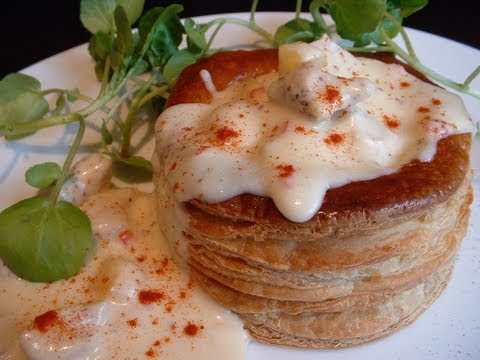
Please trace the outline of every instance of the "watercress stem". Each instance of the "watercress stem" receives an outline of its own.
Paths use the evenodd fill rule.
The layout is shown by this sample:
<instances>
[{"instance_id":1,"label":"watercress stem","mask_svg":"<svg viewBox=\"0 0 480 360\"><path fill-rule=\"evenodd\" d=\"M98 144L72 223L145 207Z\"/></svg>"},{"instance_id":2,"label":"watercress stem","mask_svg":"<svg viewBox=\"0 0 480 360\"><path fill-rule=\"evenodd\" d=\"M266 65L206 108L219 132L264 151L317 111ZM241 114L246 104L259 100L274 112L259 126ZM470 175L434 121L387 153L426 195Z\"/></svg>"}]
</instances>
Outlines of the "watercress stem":
<instances>
[{"instance_id":1,"label":"watercress stem","mask_svg":"<svg viewBox=\"0 0 480 360\"><path fill-rule=\"evenodd\" d=\"M463 84L464 86L468 86L480 73L480 64L466 79Z\"/></svg>"},{"instance_id":2,"label":"watercress stem","mask_svg":"<svg viewBox=\"0 0 480 360\"><path fill-rule=\"evenodd\" d=\"M136 108L132 102L130 109L128 113L127 118L124 124L122 135L123 140L121 149L120 154L121 152L122 157L128 158L130 155L131 136L133 124L134 116L136 113Z\"/></svg>"},{"instance_id":3,"label":"watercress stem","mask_svg":"<svg viewBox=\"0 0 480 360\"><path fill-rule=\"evenodd\" d=\"M102 107L115 96L118 89L113 89L100 98L76 113L72 113L48 118L44 118L27 123L16 124L14 128L1 132L0 135L17 136L31 133L44 128L70 123L76 121L78 116L87 117Z\"/></svg>"},{"instance_id":4,"label":"watercress stem","mask_svg":"<svg viewBox=\"0 0 480 360\"><path fill-rule=\"evenodd\" d=\"M296 5L295 18L298 19L300 18L300 15L302 7L302 0L297 0L296 3Z\"/></svg>"},{"instance_id":5,"label":"watercress stem","mask_svg":"<svg viewBox=\"0 0 480 360\"><path fill-rule=\"evenodd\" d=\"M327 25L321 13L320 12L320 6L314 6L315 4L314 2L310 2L309 10L314 20L319 26L327 31L327 34L331 35L335 30L328 26Z\"/></svg>"},{"instance_id":6,"label":"watercress stem","mask_svg":"<svg viewBox=\"0 0 480 360\"><path fill-rule=\"evenodd\" d=\"M382 52L393 52L393 50L390 46L386 46L366 47L346 47L345 45L344 49L350 52L363 52L367 53Z\"/></svg>"},{"instance_id":7,"label":"watercress stem","mask_svg":"<svg viewBox=\"0 0 480 360\"><path fill-rule=\"evenodd\" d=\"M59 116L64 108L65 106L65 96L62 94L61 94L57 96L55 108L52 110L51 111L49 116L53 117L55 116Z\"/></svg>"},{"instance_id":8,"label":"watercress stem","mask_svg":"<svg viewBox=\"0 0 480 360\"><path fill-rule=\"evenodd\" d=\"M167 93L168 87L169 86L165 85L163 86L158 88L150 92L144 96L143 96L139 102L138 107L140 108L153 98L157 96L159 96L165 99L169 98L168 97L168 91Z\"/></svg>"},{"instance_id":9,"label":"watercress stem","mask_svg":"<svg viewBox=\"0 0 480 360\"><path fill-rule=\"evenodd\" d=\"M406 47L409 54L409 55L417 61L419 61L411 42L408 35L405 30L401 23L393 16L388 12L384 12L384 16L390 20L398 30L401 35Z\"/></svg>"},{"instance_id":10,"label":"watercress stem","mask_svg":"<svg viewBox=\"0 0 480 360\"><path fill-rule=\"evenodd\" d=\"M110 110L106 117L108 122L108 119L112 118L124 101L135 92L138 90L138 86L134 86L123 94L122 95L117 101L113 107Z\"/></svg>"},{"instance_id":11,"label":"watercress stem","mask_svg":"<svg viewBox=\"0 0 480 360\"><path fill-rule=\"evenodd\" d=\"M148 82L142 79L137 77L132 77L134 78L129 79L133 82L138 85L143 85L147 83ZM163 88L167 85L156 86L158 85L151 84L150 87L150 88L152 91L156 91L161 88Z\"/></svg>"},{"instance_id":12,"label":"watercress stem","mask_svg":"<svg viewBox=\"0 0 480 360\"><path fill-rule=\"evenodd\" d=\"M208 41L208 42L205 48L202 52L202 56L205 56L208 52L209 51L216 36L221 28L226 23L219 23L215 29L214 30Z\"/></svg>"},{"instance_id":13,"label":"watercress stem","mask_svg":"<svg viewBox=\"0 0 480 360\"><path fill-rule=\"evenodd\" d=\"M73 94L69 91L64 89L52 88L53 89L48 89L41 92L41 95L44 96L49 94L54 93L61 95L66 95L71 96L79 100L81 100L88 103L92 103L96 100L88 96L78 93Z\"/></svg>"},{"instance_id":14,"label":"watercress stem","mask_svg":"<svg viewBox=\"0 0 480 360\"><path fill-rule=\"evenodd\" d=\"M44 96L52 93L56 93L60 95L63 94L85 102L89 104L95 103L95 99L92 98L86 95L82 94L78 92L72 93L71 91L62 89L52 88L54 89L48 89L41 92L41 95ZM103 105L100 109L103 113L107 114L110 110L109 106Z\"/></svg>"},{"instance_id":15,"label":"watercress stem","mask_svg":"<svg viewBox=\"0 0 480 360\"><path fill-rule=\"evenodd\" d=\"M108 80L110 71L111 59L109 54L106 58L103 71L103 75L101 84L101 88L99 93L99 97L103 96L106 90L108 85Z\"/></svg>"},{"instance_id":16,"label":"watercress stem","mask_svg":"<svg viewBox=\"0 0 480 360\"><path fill-rule=\"evenodd\" d=\"M56 116L48 118L44 118L28 123L16 124L15 127L7 130L0 131L0 136L18 136L28 134L36 131L40 129L70 123L74 121L74 114L67 114L65 115Z\"/></svg>"},{"instance_id":17,"label":"watercress stem","mask_svg":"<svg viewBox=\"0 0 480 360\"><path fill-rule=\"evenodd\" d=\"M445 77L442 75L432 70L421 63L415 58L411 56L406 52L399 46L387 35L383 29L381 29L381 33L384 40L391 49L402 59L411 65L415 69L419 71L431 79L441 84L449 87L460 92L467 94L480 99L480 90L474 89L467 85L466 87L464 83L458 83Z\"/></svg>"},{"instance_id":18,"label":"watercress stem","mask_svg":"<svg viewBox=\"0 0 480 360\"><path fill-rule=\"evenodd\" d=\"M207 28L211 28L210 27L220 23L225 24L229 23L230 24L234 24L242 26L251 30L259 35L267 41L271 46L275 45L274 37L267 31L259 26L255 23L241 19L228 17L223 17L225 18L221 18L213 20L207 24Z\"/></svg>"},{"instance_id":19,"label":"watercress stem","mask_svg":"<svg viewBox=\"0 0 480 360\"><path fill-rule=\"evenodd\" d=\"M250 11L250 17L249 21L252 23L255 23L255 15L258 3L258 0L253 0L252 3Z\"/></svg>"},{"instance_id":20,"label":"watercress stem","mask_svg":"<svg viewBox=\"0 0 480 360\"><path fill-rule=\"evenodd\" d=\"M129 157L130 155L131 136L133 125L134 118L138 110L144 104L141 100L152 84L154 82L157 75L157 71L154 71L149 79L137 92L130 105L129 111L125 122L122 131L122 144L121 153L123 157Z\"/></svg>"},{"instance_id":21,"label":"watercress stem","mask_svg":"<svg viewBox=\"0 0 480 360\"><path fill-rule=\"evenodd\" d=\"M70 148L66 158L63 165L60 175L50 196L50 200L52 203L56 203L62 187L65 182L70 176L70 169L72 165L75 156L77 152L83 138L86 126L85 121L83 117L79 115L75 115L75 121L78 121L79 125L75 139Z\"/></svg>"}]
</instances>

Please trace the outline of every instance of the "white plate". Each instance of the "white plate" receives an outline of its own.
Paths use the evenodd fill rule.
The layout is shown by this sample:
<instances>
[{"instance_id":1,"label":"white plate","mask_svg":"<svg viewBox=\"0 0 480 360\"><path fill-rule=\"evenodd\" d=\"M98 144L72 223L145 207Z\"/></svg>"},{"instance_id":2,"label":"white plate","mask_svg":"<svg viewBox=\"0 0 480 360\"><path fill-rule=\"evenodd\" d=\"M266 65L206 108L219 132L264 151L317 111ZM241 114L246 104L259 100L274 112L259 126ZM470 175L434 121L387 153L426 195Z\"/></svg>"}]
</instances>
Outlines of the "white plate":
<instances>
[{"instance_id":1,"label":"white plate","mask_svg":"<svg viewBox=\"0 0 480 360\"><path fill-rule=\"evenodd\" d=\"M461 247L452 280L443 294L415 323L387 338L360 347L338 350L302 350L251 343L248 350L248 360L272 359L445 359L480 359L480 227L478 221L480 213L480 201L476 198L472 208L471 223L466 237ZM62 161L75 133L72 125L43 130L31 137L10 143L0 140L0 210L35 192L24 183L24 172L30 165L43 161ZM27 68L24 72L35 76L42 81L42 88L80 88L82 92L95 97L98 86L86 46L82 45L59 54ZM423 32L408 29L409 34L419 57L426 65L446 76L461 81L480 63L480 51L456 42ZM259 39L253 34L233 25L224 27L214 44L218 47L251 44ZM284 13L257 13L257 22L271 31L290 18L293 14ZM475 193L480 195L480 141L477 136L474 141L472 156ZM91 125L88 131L86 146L82 147L82 153L92 151L99 143L98 129ZM467 96L462 96L473 119L480 120L480 101ZM152 152L152 143L143 148L144 153ZM480 79L475 79L473 86L480 89ZM212 16L196 18L200 21L208 21ZM247 18L248 14L228 14Z\"/></svg>"}]
</instances>

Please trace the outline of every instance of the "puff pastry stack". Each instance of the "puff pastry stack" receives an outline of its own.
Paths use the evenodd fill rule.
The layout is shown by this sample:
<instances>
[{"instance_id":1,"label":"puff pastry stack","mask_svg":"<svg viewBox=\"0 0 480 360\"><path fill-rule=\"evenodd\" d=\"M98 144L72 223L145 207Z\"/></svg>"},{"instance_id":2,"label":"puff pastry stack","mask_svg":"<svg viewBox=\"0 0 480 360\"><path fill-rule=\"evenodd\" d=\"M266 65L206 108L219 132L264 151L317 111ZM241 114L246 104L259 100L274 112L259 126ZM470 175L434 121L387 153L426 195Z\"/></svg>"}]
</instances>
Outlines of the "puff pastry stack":
<instances>
[{"instance_id":1,"label":"puff pastry stack","mask_svg":"<svg viewBox=\"0 0 480 360\"><path fill-rule=\"evenodd\" d=\"M260 341L304 347L335 348L362 344L385 336L415 320L440 294L449 280L458 247L466 231L472 194L469 162L470 134L450 136L439 141L434 159L429 162L412 162L396 173L371 180L355 182L328 190L321 208L313 218L303 223L290 222L277 209L271 199L247 194L240 195L220 203L210 203L197 199L188 200L175 209L187 217L179 226L183 233L183 240L174 230L175 215L165 218L165 211L176 201L166 177L165 165L160 155L156 160L156 188L164 229L173 245L190 266L193 275L213 298L238 314L253 337ZM208 70L216 86L220 90L236 79L256 76L276 70L278 63L276 49L220 53L187 68L181 75L166 106L183 103L208 102L211 97L198 73L203 69ZM382 61L395 61L384 55Z\"/></svg>"}]
</instances>

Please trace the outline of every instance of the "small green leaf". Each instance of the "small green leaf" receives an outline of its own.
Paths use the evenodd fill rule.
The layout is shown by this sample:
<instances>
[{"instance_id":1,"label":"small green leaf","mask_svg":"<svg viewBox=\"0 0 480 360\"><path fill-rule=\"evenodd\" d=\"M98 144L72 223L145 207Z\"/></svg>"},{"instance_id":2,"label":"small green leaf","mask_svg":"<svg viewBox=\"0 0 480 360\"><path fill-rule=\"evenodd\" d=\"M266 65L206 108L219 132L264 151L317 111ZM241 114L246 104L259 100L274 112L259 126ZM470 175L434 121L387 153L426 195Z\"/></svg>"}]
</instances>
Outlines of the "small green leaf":
<instances>
[{"instance_id":1,"label":"small green leaf","mask_svg":"<svg viewBox=\"0 0 480 360\"><path fill-rule=\"evenodd\" d=\"M138 26L138 32L141 40L143 44L152 30L157 20L161 15L165 9L164 7L154 7L146 12L140 19Z\"/></svg>"},{"instance_id":2,"label":"small green leaf","mask_svg":"<svg viewBox=\"0 0 480 360\"><path fill-rule=\"evenodd\" d=\"M101 133L102 139L105 145L111 145L113 142L113 137L107 126L107 124L104 120L102 124Z\"/></svg>"},{"instance_id":3,"label":"small green leaf","mask_svg":"<svg viewBox=\"0 0 480 360\"><path fill-rule=\"evenodd\" d=\"M54 204L43 198L38 196L21 201L6 209L0 213L0 256L7 267L18 276L26 280L36 282L51 282L69 277L77 273L82 267L93 242L90 220L81 210L70 203L63 201Z\"/></svg>"},{"instance_id":4,"label":"small green leaf","mask_svg":"<svg viewBox=\"0 0 480 360\"><path fill-rule=\"evenodd\" d=\"M93 59L97 61L106 59L104 58L113 51L113 46L114 40L113 36L101 31L100 31L91 37L88 48L89 52Z\"/></svg>"},{"instance_id":5,"label":"small green leaf","mask_svg":"<svg viewBox=\"0 0 480 360\"><path fill-rule=\"evenodd\" d=\"M191 51L200 52L207 48L207 42L205 38L205 30L203 30L201 25L197 26L191 18L187 18L184 22L184 26L187 37L187 41L188 47Z\"/></svg>"},{"instance_id":6,"label":"small green leaf","mask_svg":"<svg viewBox=\"0 0 480 360\"><path fill-rule=\"evenodd\" d=\"M139 156L133 156L126 158L111 154L113 158L114 162L114 173L116 177L126 182L130 183L134 183L146 181L151 181L153 172L153 168L151 163L143 157Z\"/></svg>"},{"instance_id":7,"label":"small green leaf","mask_svg":"<svg viewBox=\"0 0 480 360\"><path fill-rule=\"evenodd\" d=\"M127 158L120 157L116 158L116 160L121 162L124 164L134 168L141 169L145 170L149 172L153 172L153 168L151 162L140 156L131 156Z\"/></svg>"},{"instance_id":8,"label":"small green leaf","mask_svg":"<svg viewBox=\"0 0 480 360\"><path fill-rule=\"evenodd\" d=\"M111 58L111 65L113 69L118 69L124 65L124 58L121 53L117 51L114 51L110 54Z\"/></svg>"},{"instance_id":9,"label":"small green leaf","mask_svg":"<svg viewBox=\"0 0 480 360\"><path fill-rule=\"evenodd\" d=\"M383 29L388 36L392 38L396 36L399 32L399 28L387 17L383 17L373 32L361 34L361 35L355 38L353 37L350 39L354 41L354 46L362 47L363 46L367 46L373 42L378 45L384 44L384 40L381 34L381 29ZM402 20L401 15L401 10L397 8L398 9L389 9L389 12L400 24Z\"/></svg>"},{"instance_id":10,"label":"small green leaf","mask_svg":"<svg viewBox=\"0 0 480 360\"><path fill-rule=\"evenodd\" d=\"M274 37L275 41L278 45L292 42L297 41L301 41L310 42L320 37L324 32L325 34L325 29L321 28L317 23L305 20L306 19L297 18L292 20L277 28L277 30Z\"/></svg>"},{"instance_id":11,"label":"small green leaf","mask_svg":"<svg viewBox=\"0 0 480 360\"><path fill-rule=\"evenodd\" d=\"M18 73L8 75L0 81L0 129L4 127L2 132L9 138L9 131L14 129L15 125L32 121L42 118L49 110L48 102L44 99L40 91L40 82L34 78L30 76Z\"/></svg>"},{"instance_id":12,"label":"small green leaf","mask_svg":"<svg viewBox=\"0 0 480 360\"><path fill-rule=\"evenodd\" d=\"M355 40L363 34L374 32L382 19L387 8L386 1L384 0L336 0L330 7L329 11L336 24L336 28L339 35L346 39Z\"/></svg>"},{"instance_id":13,"label":"small green leaf","mask_svg":"<svg viewBox=\"0 0 480 360\"><path fill-rule=\"evenodd\" d=\"M401 15L403 18L407 17L413 13L418 11L420 10L428 4L428 0L387 0L387 3L388 7L398 8L401 9Z\"/></svg>"},{"instance_id":14,"label":"small green leaf","mask_svg":"<svg viewBox=\"0 0 480 360\"><path fill-rule=\"evenodd\" d=\"M24 93L29 92L37 92L41 90L41 85L39 81L35 78L31 76L25 74L19 73L12 73L5 76L0 82L0 106L9 102L13 100Z\"/></svg>"},{"instance_id":15,"label":"small green leaf","mask_svg":"<svg viewBox=\"0 0 480 360\"><path fill-rule=\"evenodd\" d=\"M194 64L200 55L199 53L193 53L187 49L183 49L174 54L167 62L164 68L163 75L168 85L171 86L174 84L182 70L189 65Z\"/></svg>"},{"instance_id":16,"label":"small green leaf","mask_svg":"<svg viewBox=\"0 0 480 360\"><path fill-rule=\"evenodd\" d=\"M18 137L10 137L9 132L14 129L16 124L25 123L40 119L49 111L48 103L41 95L28 92L20 95L15 99L6 104L0 105L0 114L2 115L0 118L0 128L6 139L13 139Z\"/></svg>"},{"instance_id":17,"label":"small green leaf","mask_svg":"<svg viewBox=\"0 0 480 360\"><path fill-rule=\"evenodd\" d=\"M50 111L49 116L56 116L60 115L65 106L66 100L64 99L66 99L64 94L60 94L57 98L55 103L55 107L54 109Z\"/></svg>"},{"instance_id":18,"label":"small green leaf","mask_svg":"<svg viewBox=\"0 0 480 360\"><path fill-rule=\"evenodd\" d=\"M115 9L118 5L123 7L127 16L130 25L132 25L140 16L143 10L144 0L81 0L80 5L80 19L83 25L90 33L95 34L100 31L106 33L113 33L115 30L114 13Z\"/></svg>"},{"instance_id":19,"label":"small green leaf","mask_svg":"<svg viewBox=\"0 0 480 360\"><path fill-rule=\"evenodd\" d=\"M58 178L61 172L61 168L58 164L51 162L47 162L35 165L31 167L26 171L25 175L25 179L28 184L33 187L42 189L47 187L53 184Z\"/></svg>"},{"instance_id":20,"label":"small green leaf","mask_svg":"<svg viewBox=\"0 0 480 360\"><path fill-rule=\"evenodd\" d=\"M133 39L131 30L127 15L125 11L122 6L117 6L114 13L114 16L116 28L115 48L122 54L132 54L133 50Z\"/></svg>"},{"instance_id":21,"label":"small green leaf","mask_svg":"<svg viewBox=\"0 0 480 360\"><path fill-rule=\"evenodd\" d=\"M84 27L93 34L100 32L109 33L113 32L114 28L113 13L115 8L116 2L111 0L81 0L80 5L80 19Z\"/></svg>"},{"instance_id":22,"label":"small green leaf","mask_svg":"<svg viewBox=\"0 0 480 360\"><path fill-rule=\"evenodd\" d=\"M2 113L2 119L0 119L0 125L3 119L6 123L14 124L19 123L25 123L39 119L48 112L49 108L48 103L41 95L35 93L27 92L17 97L15 100L11 101L7 104L0 106L0 113Z\"/></svg>"},{"instance_id":23,"label":"small green leaf","mask_svg":"<svg viewBox=\"0 0 480 360\"><path fill-rule=\"evenodd\" d=\"M172 4L166 8L158 7L153 8L142 17L139 22L140 44L144 44L152 30L153 32L153 37L150 44L147 57L153 66L158 66L162 69L171 56L178 51L178 47L182 41L183 34L185 33L184 28L178 16L183 9L182 5Z\"/></svg>"},{"instance_id":24,"label":"small green leaf","mask_svg":"<svg viewBox=\"0 0 480 360\"><path fill-rule=\"evenodd\" d=\"M102 81L105 70L105 60L100 60L95 63L95 68L94 68L96 76L99 81Z\"/></svg>"},{"instance_id":25,"label":"small green leaf","mask_svg":"<svg viewBox=\"0 0 480 360\"><path fill-rule=\"evenodd\" d=\"M70 102L74 102L78 100L80 95L80 90L77 88L69 90L68 90L66 94L67 96L67 100Z\"/></svg>"},{"instance_id":26,"label":"small green leaf","mask_svg":"<svg viewBox=\"0 0 480 360\"><path fill-rule=\"evenodd\" d=\"M133 25L140 17L143 11L144 5L144 0L117 0L117 4L122 7L123 7L128 18L130 25Z\"/></svg>"},{"instance_id":27,"label":"small green leaf","mask_svg":"<svg viewBox=\"0 0 480 360\"><path fill-rule=\"evenodd\" d=\"M388 17L384 17L374 33L374 37L372 39L375 43L380 45L384 43L384 39L381 35L380 28L383 28L387 35L392 38L396 36L400 30ZM401 9L392 9L388 12L401 24L402 22Z\"/></svg>"}]
</instances>

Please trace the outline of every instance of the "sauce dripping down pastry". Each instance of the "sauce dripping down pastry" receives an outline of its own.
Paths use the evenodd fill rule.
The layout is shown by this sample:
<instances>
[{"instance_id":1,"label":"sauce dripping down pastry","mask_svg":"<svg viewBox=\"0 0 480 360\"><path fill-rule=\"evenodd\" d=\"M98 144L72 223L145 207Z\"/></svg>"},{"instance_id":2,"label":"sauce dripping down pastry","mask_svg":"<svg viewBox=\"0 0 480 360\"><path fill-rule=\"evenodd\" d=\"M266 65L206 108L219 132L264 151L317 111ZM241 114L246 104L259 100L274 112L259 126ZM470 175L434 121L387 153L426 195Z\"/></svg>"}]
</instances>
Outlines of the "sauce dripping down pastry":
<instances>
[{"instance_id":1,"label":"sauce dripping down pastry","mask_svg":"<svg viewBox=\"0 0 480 360\"><path fill-rule=\"evenodd\" d=\"M474 128L460 98L409 73L398 63L387 64L374 59L356 58L333 43L326 36L311 45L293 43L280 48L280 68L290 68L286 73L273 72L233 83L219 90L209 76L201 76L212 99L207 103L186 103L168 107L160 117L157 128L157 150L166 166L166 175L169 185L179 201L199 199L209 203L217 203L245 193L269 197L284 216L295 222L304 222L312 218L321 207L327 190L357 181L369 180L397 172L400 168L415 160L430 161L435 156L437 141L450 135L471 132ZM296 54L296 64L292 64L292 53ZM307 61L302 61L302 54L306 54Z\"/></svg>"},{"instance_id":2,"label":"sauce dripping down pastry","mask_svg":"<svg viewBox=\"0 0 480 360\"><path fill-rule=\"evenodd\" d=\"M472 196L470 177L469 153L473 124L458 97L432 84L388 55L382 54L353 57L325 37L313 44L296 43L278 49L220 53L196 63L183 71L156 126L157 148L154 158L156 194L161 227L176 253L190 265L192 273L214 299L237 313L253 337L261 341L305 347L333 348L356 345L383 337L415 320L439 295L448 281L457 249L465 233Z\"/></svg>"}]
</instances>

